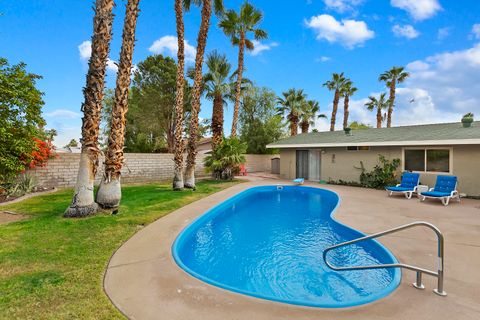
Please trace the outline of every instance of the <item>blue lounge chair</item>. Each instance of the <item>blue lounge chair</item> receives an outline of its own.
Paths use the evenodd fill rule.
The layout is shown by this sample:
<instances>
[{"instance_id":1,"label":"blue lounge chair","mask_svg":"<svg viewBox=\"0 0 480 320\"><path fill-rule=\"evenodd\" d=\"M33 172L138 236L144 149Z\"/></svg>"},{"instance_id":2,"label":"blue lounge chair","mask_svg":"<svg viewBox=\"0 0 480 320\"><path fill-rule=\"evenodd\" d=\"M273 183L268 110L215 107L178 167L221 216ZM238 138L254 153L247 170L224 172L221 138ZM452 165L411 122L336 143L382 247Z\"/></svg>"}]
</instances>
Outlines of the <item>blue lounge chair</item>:
<instances>
[{"instance_id":1,"label":"blue lounge chair","mask_svg":"<svg viewBox=\"0 0 480 320\"><path fill-rule=\"evenodd\" d=\"M452 176L438 175L436 182L435 187L430 189L426 192L422 192L420 195L420 200L424 202L426 198L440 199L446 207L449 203L450 199L455 198L460 202L460 197L459 193L456 189L458 180L456 176Z\"/></svg>"},{"instance_id":2,"label":"blue lounge chair","mask_svg":"<svg viewBox=\"0 0 480 320\"><path fill-rule=\"evenodd\" d=\"M407 199L411 199L412 196L414 192L417 192L417 188L419 184L420 177L419 173L404 172L402 176L401 183L396 185L397 186L390 186L386 187L387 193L388 191L389 196L391 196L395 193L403 193Z\"/></svg>"}]
</instances>

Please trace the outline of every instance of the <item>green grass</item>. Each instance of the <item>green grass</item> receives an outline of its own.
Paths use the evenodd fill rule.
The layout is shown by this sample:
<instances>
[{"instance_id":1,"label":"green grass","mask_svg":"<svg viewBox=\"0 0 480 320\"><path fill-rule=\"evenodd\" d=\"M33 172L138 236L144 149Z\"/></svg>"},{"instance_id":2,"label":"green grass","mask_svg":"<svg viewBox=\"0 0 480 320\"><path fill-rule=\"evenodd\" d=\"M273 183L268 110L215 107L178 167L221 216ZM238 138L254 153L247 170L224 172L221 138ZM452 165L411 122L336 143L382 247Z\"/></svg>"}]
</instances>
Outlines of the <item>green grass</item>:
<instances>
[{"instance_id":1,"label":"green grass","mask_svg":"<svg viewBox=\"0 0 480 320\"><path fill-rule=\"evenodd\" d=\"M89 319L105 319L122 318L103 291L102 284L103 273L113 252L142 227L171 212L187 204L232 185L237 182L227 182L201 181L196 191L172 192L169 184L132 185L124 187L122 203L119 214L115 216L101 214L83 219L66 219L61 216L71 200L72 190L62 190L55 193L32 198L0 209L30 215L29 219L0 226L0 319L68 319L72 318Z\"/></svg>"}]
</instances>

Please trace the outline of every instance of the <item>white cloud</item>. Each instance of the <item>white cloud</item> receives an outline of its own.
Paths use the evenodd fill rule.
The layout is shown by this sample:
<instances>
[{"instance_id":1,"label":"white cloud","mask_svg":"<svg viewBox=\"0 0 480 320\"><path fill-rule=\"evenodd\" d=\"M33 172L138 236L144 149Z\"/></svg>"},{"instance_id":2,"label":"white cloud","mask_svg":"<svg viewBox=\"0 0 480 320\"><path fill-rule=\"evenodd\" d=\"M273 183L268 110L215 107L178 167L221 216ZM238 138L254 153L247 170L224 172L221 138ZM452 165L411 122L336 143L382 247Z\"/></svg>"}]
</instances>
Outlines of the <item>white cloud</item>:
<instances>
[{"instance_id":1,"label":"white cloud","mask_svg":"<svg viewBox=\"0 0 480 320\"><path fill-rule=\"evenodd\" d=\"M318 58L315 60L318 62L326 62L331 60L331 57L326 56L322 56Z\"/></svg>"},{"instance_id":2,"label":"white cloud","mask_svg":"<svg viewBox=\"0 0 480 320\"><path fill-rule=\"evenodd\" d=\"M419 36L421 34L411 25L407 25L401 26L397 24L392 27L392 31L396 37L404 37L408 39L413 39Z\"/></svg>"},{"instance_id":3,"label":"white cloud","mask_svg":"<svg viewBox=\"0 0 480 320\"><path fill-rule=\"evenodd\" d=\"M367 25L364 21L346 20L337 21L333 16L325 14L315 16L306 21L306 25L310 28L314 29L317 35L316 39L320 40L324 39L331 43L339 42L347 48L352 49L356 46L361 46L368 40L373 38L375 34L372 30L369 30Z\"/></svg>"},{"instance_id":4,"label":"white cloud","mask_svg":"<svg viewBox=\"0 0 480 320\"><path fill-rule=\"evenodd\" d=\"M474 24L472 28L472 36L476 39L480 39L480 23L476 24Z\"/></svg>"},{"instance_id":5,"label":"white cloud","mask_svg":"<svg viewBox=\"0 0 480 320\"><path fill-rule=\"evenodd\" d=\"M91 41L87 40L87 41L82 42L78 47L80 58L82 61L86 62L90 59L92 51L91 46ZM114 61L109 58L107 60L107 70L115 73L118 71L118 67Z\"/></svg>"},{"instance_id":6,"label":"white cloud","mask_svg":"<svg viewBox=\"0 0 480 320\"><path fill-rule=\"evenodd\" d=\"M254 45L254 49L249 53L253 56L255 56L259 54L263 51L267 51L274 47L277 47L279 44L276 42L274 42L267 44L262 43L256 40L252 40L252 41Z\"/></svg>"},{"instance_id":7,"label":"white cloud","mask_svg":"<svg viewBox=\"0 0 480 320\"><path fill-rule=\"evenodd\" d=\"M442 10L442 8L437 0L391 0L391 6L407 11L415 20L424 20L433 17L438 11Z\"/></svg>"},{"instance_id":8,"label":"white cloud","mask_svg":"<svg viewBox=\"0 0 480 320\"><path fill-rule=\"evenodd\" d=\"M349 11L354 11L356 7L363 3L363 0L324 0L325 5L328 9L333 10L337 12L342 13Z\"/></svg>"},{"instance_id":9,"label":"white cloud","mask_svg":"<svg viewBox=\"0 0 480 320\"><path fill-rule=\"evenodd\" d=\"M420 124L452 122L459 122L463 114L468 112L479 113L480 91L480 43L472 47L464 50L442 53L409 63L406 68L410 75L406 82L397 88L396 95L395 108L392 121L394 126ZM368 100L364 97L350 100L350 121L357 121L376 126L375 112L369 112L363 104ZM343 102L339 106L336 129L341 130L343 115ZM324 120L319 120L316 127L327 131L329 122ZM327 110L321 110L330 117L332 106L330 105ZM375 92L370 95L378 96L380 92Z\"/></svg>"},{"instance_id":10,"label":"white cloud","mask_svg":"<svg viewBox=\"0 0 480 320\"><path fill-rule=\"evenodd\" d=\"M448 37L450 35L451 29L450 27L446 27L438 29L437 35L437 39L441 41Z\"/></svg>"},{"instance_id":11,"label":"white cloud","mask_svg":"<svg viewBox=\"0 0 480 320\"><path fill-rule=\"evenodd\" d=\"M411 72L411 76L407 83L408 87L425 89L432 97L436 106L442 110L463 113L478 110L478 104L480 101L480 44L476 44L474 47L464 50L443 53L428 57L422 61L415 61L407 65L407 69ZM423 65L419 70L419 65Z\"/></svg>"},{"instance_id":12,"label":"white cloud","mask_svg":"<svg viewBox=\"0 0 480 320\"><path fill-rule=\"evenodd\" d=\"M79 52L80 56L80 59L83 60L87 61L91 56L91 51L92 53L91 46L91 41L83 41L78 47Z\"/></svg>"},{"instance_id":13,"label":"white cloud","mask_svg":"<svg viewBox=\"0 0 480 320\"><path fill-rule=\"evenodd\" d=\"M67 109L57 109L55 110L44 114L48 117L59 119L57 118L68 119L76 119L81 117L81 114L77 112L72 111Z\"/></svg>"},{"instance_id":14,"label":"white cloud","mask_svg":"<svg viewBox=\"0 0 480 320\"><path fill-rule=\"evenodd\" d=\"M155 54L167 54L171 56L176 57L178 50L178 38L175 36L168 35L162 37L157 40L150 46L149 51ZM196 51L195 47L189 44L187 40L184 40L185 60L189 62L195 62Z\"/></svg>"}]
</instances>

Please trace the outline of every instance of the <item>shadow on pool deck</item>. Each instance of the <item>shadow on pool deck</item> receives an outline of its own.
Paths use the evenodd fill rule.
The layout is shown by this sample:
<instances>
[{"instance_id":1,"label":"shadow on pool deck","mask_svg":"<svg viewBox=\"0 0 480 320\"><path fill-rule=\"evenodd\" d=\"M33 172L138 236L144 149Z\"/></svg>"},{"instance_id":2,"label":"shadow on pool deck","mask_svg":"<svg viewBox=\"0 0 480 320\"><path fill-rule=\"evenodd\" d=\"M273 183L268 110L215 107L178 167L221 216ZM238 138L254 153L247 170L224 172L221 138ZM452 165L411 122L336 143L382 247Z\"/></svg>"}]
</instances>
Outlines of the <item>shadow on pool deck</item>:
<instances>
[{"instance_id":1,"label":"shadow on pool deck","mask_svg":"<svg viewBox=\"0 0 480 320\"><path fill-rule=\"evenodd\" d=\"M259 319L426 319L480 319L480 208L480 200L465 199L459 204L454 202L446 208L438 201L429 201L422 203L415 199L407 200L403 197L387 197L386 192L352 187L311 184L338 192L341 198L341 204L335 216L338 220L365 233L371 233L418 220L428 221L439 227L445 235L446 242L445 255L445 287L448 297L440 297L431 292L436 286L436 278L424 275L425 290L418 290L410 286L416 276L414 272L404 270L401 286L389 296L371 304L345 309L320 309L283 304L241 295L209 285L187 274L176 265L171 254L171 245L179 232L195 218L216 204L252 186L269 184L290 183L286 181L251 179L256 180L237 185L188 205L147 226L128 241L114 254L108 266L104 281L105 290L112 301L127 317L134 319ZM430 230L418 228L379 239L396 255L400 261L436 270L436 237Z\"/></svg>"}]
</instances>

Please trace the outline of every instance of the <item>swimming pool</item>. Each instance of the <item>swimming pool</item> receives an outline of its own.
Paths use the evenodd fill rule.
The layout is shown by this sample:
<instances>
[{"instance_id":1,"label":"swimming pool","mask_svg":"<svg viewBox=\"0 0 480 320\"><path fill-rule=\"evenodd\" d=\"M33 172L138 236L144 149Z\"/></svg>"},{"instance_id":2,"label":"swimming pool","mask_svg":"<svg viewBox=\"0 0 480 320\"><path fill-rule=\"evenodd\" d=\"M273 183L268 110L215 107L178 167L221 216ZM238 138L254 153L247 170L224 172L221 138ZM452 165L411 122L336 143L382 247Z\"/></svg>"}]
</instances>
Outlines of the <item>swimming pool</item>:
<instances>
[{"instance_id":1,"label":"swimming pool","mask_svg":"<svg viewBox=\"0 0 480 320\"><path fill-rule=\"evenodd\" d=\"M323 261L322 252L326 247L364 235L336 221L332 216L341 199L336 193L324 189L301 186L262 186L248 189L225 201L206 212L182 231L173 244L172 251L176 263L188 273L208 283L228 290L260 298L293 304L316 307L336 308L360 305L382 298L395 290L401 279L401 272L397 269L382 269L336 272L328 268ZM329 261L339 266L346 266L396 262L395 257L377 241L370 240L359 244L341 248L329 253Z\"/></svg>"}]
</instances>

